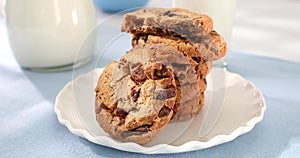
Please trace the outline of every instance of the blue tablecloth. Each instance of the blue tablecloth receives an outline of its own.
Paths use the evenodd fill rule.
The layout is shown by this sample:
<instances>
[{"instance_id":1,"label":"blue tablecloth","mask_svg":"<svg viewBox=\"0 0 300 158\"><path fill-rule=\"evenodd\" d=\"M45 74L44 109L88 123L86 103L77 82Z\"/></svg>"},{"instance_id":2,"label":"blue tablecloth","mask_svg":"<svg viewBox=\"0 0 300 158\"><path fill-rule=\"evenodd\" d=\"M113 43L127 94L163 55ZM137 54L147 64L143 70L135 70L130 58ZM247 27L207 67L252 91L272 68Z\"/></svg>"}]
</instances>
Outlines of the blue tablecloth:
<instances>
[{"instance_id":1,"label":"blue tablecloth","mask_svg":"<svg viewBox=\"0 0 300 158\"><path fill-rule=\"evenodd\" d=\"M59 72L53 73L40 73L28 71L19 68L12 56L1 54L0 67L0 81L1 85L0 96L0 158L13 157L71 157L143 157L151 157L151 156L120 151L94 144L69 132L66 128L58 122L53 109L55 97L60 90L68 81L72 80L72 71ZM248 133L237 138L234 141L204 150L185 153L168 155L153 155L164 157L257 157L300 157L300 64L270 58L251 55L246 53L236 52L230 52L228 59L228 70L239 74L256 85L263 93L266 99L267 107L263 121L256 125L254 129ZM93 63L82 67L77 70L78 74L87 67Z\"/></svg>"}]
</instances>

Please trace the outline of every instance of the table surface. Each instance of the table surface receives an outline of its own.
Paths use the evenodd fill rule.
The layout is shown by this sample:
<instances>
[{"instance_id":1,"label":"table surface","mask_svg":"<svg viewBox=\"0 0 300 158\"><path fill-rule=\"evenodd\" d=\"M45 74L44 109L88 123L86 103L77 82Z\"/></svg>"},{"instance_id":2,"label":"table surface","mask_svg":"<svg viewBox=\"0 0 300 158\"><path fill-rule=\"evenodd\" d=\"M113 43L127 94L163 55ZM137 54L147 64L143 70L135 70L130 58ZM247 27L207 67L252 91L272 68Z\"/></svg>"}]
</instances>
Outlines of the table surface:
<instances>
[{"instance_id":1,"label":"table surface","mask_svg":"<svg viewBox=\"0 0 300 158\"><path fill-rule=\"evenodd\" d=\"M299 39L300 18L299 1L275 0L250 1L240 0L238 4L233 39L232 51L228 54L228 70L239 74L256 85L262 92L266 99L267 107L264 119L251 131L230 142L211 148L203 150L171 155L145 155L125 152L94 144L69 132L66 127L59 123L54 112L54 101L57 94L72 78L73 72L69 71L50 73L40 73L28 71L20 68L13 57L7 39L4 21L0 19L0 81L1 85L0 92L0 157L127 157L226 157L300 157L300 124L299 120L300 106L300 58ZM89 71L95 62L95 58L92 62L77 69L78 74ZM158 0L153 0L147 5L156 6L171 6L170 1L164 1L162 5ZM98 10L99 21L109 15ZM282 10L279 15L278 10Z\"/></svg>"}]
</instances>

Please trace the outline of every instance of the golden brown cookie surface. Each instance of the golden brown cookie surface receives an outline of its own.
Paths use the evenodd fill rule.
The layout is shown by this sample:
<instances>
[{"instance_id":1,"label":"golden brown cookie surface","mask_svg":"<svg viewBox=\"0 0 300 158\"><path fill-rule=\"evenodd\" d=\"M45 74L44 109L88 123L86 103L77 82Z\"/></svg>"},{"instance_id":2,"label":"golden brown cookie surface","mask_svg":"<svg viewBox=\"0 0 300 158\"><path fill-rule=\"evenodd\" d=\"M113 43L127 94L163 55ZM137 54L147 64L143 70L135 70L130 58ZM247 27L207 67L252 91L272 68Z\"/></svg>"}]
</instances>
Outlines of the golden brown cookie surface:
<instances>
[{"instance_id":1,"label":"golden brown cookie surface","mask_svg":"<svg viewBox=\"0 0 300 158\"><path fill-rule=\"evenodd\" d=\"M151 9L141 9L134 12L129 13L125 14L121 29L121 31L127 32L133 34L153 34L161 36L170 35L175 36L179 36L183 38L188 38L198 36L204 36L208 34L212 31L213 25L212 19L208 16L203 14L199 14L194 12L179 8L153 8Z\"/></svg>"}]
</instances>

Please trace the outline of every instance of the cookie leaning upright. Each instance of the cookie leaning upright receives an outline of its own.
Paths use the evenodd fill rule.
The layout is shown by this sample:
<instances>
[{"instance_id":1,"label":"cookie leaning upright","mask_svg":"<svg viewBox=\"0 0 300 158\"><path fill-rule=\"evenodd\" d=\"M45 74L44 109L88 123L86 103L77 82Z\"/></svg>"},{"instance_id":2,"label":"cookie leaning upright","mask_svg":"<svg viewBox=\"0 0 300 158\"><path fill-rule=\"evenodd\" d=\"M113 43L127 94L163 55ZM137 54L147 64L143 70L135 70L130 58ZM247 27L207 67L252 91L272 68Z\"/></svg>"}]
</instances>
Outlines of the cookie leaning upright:
<instances>
[{"instance_id":1,"label":"cookie leaning upright","mask_svg":"<svg viewBox=\"0 0 300 158\"><path fill-rule=\"evenodd\" d=\"M203 14L199 14L184 9L178 8L155 8L151 9L141 9L137 11L125 14L121 29L121 31L126 32L133 34L152 34L161 36L170 35L179 36L184 38L188 38L196 36L206 36L212 31L213 25L212 19L208 16Z\"/></svg>"},{"instance_id":2,"label":"cookie leaning upright","mask_svg":"<svg viewBox=\"0 0 300 158\"><path fill-rule=\"evenodd\" d=\"M173 108L176 96L176 86L172 69L166 67L159 62L151 63L148 62L143 64L139 62L125 62L123 57L120 62L112 62L105 68L98 81L96 89L96 106L95 104L96 119L100 127L111 136L122 141L131 141L140 144L145 144L153 140L161 129L169 122L173 113ZM131 71L126 71L128 67ZM161 74L154 73L154 71L159 73Z\"/></svg>"},{"instance_id":3,"label":"cookie leaning upright","mask_svg":"<svg viewBox=\"0 0 300 158\"><path fill-rule=\"evenodd\" d=\"M178 91L176 85L176 76L180 76L183 85L189 86L197 77L195 72L181 52L178 51L171 47L160 44L147 44L135 47L122 56L119 63L113 62L108 65L100 77L98 83L96 90L96 117L97 121L102 128L106 132L111 136L122 141L131 141L140 144L145 144L151 141L158 135L159 131L167 125L176 110L177 95ZM189 90L191 98L195 98L198 94L199 90L197 86Z\"/></svg>"}]
</instances>

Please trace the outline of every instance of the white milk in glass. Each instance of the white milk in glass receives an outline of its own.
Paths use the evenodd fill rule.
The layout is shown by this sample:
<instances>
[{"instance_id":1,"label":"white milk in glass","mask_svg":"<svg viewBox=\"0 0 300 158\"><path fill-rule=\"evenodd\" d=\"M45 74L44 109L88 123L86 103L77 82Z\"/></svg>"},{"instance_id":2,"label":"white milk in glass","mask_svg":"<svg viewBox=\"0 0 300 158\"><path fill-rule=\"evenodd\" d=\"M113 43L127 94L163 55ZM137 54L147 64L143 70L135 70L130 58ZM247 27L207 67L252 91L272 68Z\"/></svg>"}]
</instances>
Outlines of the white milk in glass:
<instances>
[{"instance_id":1,"label":"white milk in glass","mask_svg":"<svg viewBox=\"0 0 300 158\"><path fill-rule=\"evenodd\" d=\"M60 70L67 67L71 68L75 65L89 60L94 50L94 39L90 38L90 45L85 47L83 51L85 53L78 54L79 49L82 49L81 45L87 35L96 26L96 14L92 0L8 0L6 6L6 17L7 31L10 44L15 57L21 67L34 70Z\"/></svg>"},{"instance_id":2,"label":"white milk in glass","mask_svg":"<svg viewBox=\"0 0 300 158\"><path fill-rule=\"evenodd\" d=\"M209 15L213 20L214 24L214 28L213 29L223 36L225 40L229 49L230 49L230 45L232 33L233 23L234 14L236 6L236 0L173 0L173 7L182 8ZM220 62L224 62L224 59L223 61Z\"/></svg>"}]
</instances>

